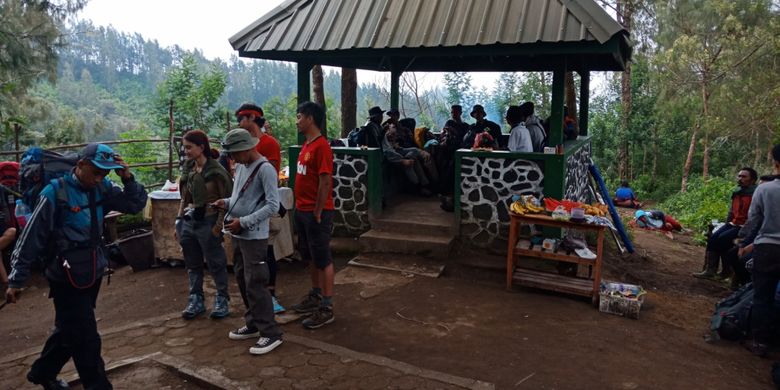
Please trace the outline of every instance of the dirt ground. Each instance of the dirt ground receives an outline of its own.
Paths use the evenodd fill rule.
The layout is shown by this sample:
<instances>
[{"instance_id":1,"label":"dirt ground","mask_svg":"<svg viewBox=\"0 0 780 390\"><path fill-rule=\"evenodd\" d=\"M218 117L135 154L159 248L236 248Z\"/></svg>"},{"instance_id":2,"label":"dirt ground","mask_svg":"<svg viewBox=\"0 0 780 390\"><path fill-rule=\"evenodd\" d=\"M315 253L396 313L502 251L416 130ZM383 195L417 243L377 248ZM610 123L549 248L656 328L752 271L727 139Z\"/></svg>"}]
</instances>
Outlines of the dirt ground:
<instances>
[{"instance_id":1,"label":"dirt ground","mask_svg":"<svg viewBox=\"0 0 780 390\"><path fill-rule=\"evenodd\" d=\"M649 292L638 321L601 313L593 308L588 300L518 288L511 292L505 291L503 271L465 267L452 258L443 277L437 279L368 270L356 271L344 265L351 255L335 256L338 271L335 304L336 322L315 332L303 329L298 322L284 325L285 333L301 335L361 352L383 356L424 368L494 383L501 389L770 389L770 360L755 358L736 343L724 342L709 344L703 340L714 303L729 293L722 284L690 278L690 273L701 267L703 248L692 245L688 237L677 235L673 241L654 232L634 231L637 254L621 257L611 247L605 260L605 279L642 284ZM126 266L116 273L110 286L103 285L97 308L100 328L110 328L183 309L186 301L186 276L183 268L163 268L134 273ZM41 347L53 323L53 311L44 281L37 277L23 295L21 301L0 311L0 342L7 354ZM308 274L299 263L281 263L277 292L283 304L292 305L307 291ZM485 255L483 260L494 261L498 269L504 262L502 257ZM159 383L177 386L161 371ZM238 313L240 298L232 301L233 313ZM231 293L238 292L234 282Z\"/></svg>"}]
</instances>

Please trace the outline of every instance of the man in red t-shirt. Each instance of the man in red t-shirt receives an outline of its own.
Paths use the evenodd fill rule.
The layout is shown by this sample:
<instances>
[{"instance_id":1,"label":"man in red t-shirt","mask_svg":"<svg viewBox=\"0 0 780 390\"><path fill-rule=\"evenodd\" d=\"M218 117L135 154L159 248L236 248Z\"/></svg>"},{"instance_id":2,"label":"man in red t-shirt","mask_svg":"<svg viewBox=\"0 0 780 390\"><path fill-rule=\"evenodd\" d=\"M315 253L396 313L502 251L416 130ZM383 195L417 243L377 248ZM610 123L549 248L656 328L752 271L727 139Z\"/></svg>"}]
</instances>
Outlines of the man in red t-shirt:
<instances>
[{"instance_id":1,"label":"man in red t-shirt","mask_svg":"<svg viewBox=\"0 0 780 390\"><path fill-rule=\"evenodd\" d=\"M276 169L279 174L281 161L280 144L274 137L266 133L265 130L267 123L264 117L263 109L258 106L247 102L238 108L235 113L238 122L238 126L248 131L253 136L259 139L255 149L270 162Z\"/></svg>"},{"instance_id":2,"label":"man in red t-shirt","mask_svg":"<svg viewBox=\"0 0 780 390\"><path fill-rule=\"evenodd\" d=\"M295 224L298 237L299 251L305 262L314 262L314 266L310 266L312 288L302 302L291 308L299 313L313 313L302 324L305 328L315 329L334 321L332 297L334 281L334 272L329 245L335 210L332 194L333 154L327 139L321 135L319 124L323 122L326 113L320 105L310 102L304 102L298 106L296 124L299 131L306 139L298 157L294 190L295 198Z\"/></svg>"}]
</instances>

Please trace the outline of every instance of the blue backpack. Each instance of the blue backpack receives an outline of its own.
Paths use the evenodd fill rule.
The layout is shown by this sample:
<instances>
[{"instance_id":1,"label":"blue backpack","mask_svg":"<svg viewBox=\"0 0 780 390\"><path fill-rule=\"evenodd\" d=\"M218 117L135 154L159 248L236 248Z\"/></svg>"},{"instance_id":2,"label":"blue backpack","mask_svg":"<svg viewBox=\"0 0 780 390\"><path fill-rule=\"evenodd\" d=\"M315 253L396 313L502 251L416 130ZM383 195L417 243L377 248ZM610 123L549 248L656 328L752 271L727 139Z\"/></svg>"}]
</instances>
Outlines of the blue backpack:
<instances>
[{"instance_id":1,"label":"blue backpack","mask_svg":"<svg viewBox=\"0 0 780 390\"><path fill-rule=\"evenodd\" d=\"M77 153L69 152L63 154L43 149L39 147L31 147L23 154L20 166L19 173L20 192L22 193L22 201L28 206L30 210L34 210L36 204L40 193L43 188L54 180L62 177L70 173L80 159Z\"/></svg>"},{"instance_id":2,"label":"blue backpack","mask_svg":"<svg viewBox=\"0 0 780 390\"><path fill-rule=\"evenodd\" d=\"M349 133L347 138L348 140L348 146L352 147L356 147L368 144L367 139L367 129L365 126L361 126L354 129Z\"/></svg>"}]
</instances>

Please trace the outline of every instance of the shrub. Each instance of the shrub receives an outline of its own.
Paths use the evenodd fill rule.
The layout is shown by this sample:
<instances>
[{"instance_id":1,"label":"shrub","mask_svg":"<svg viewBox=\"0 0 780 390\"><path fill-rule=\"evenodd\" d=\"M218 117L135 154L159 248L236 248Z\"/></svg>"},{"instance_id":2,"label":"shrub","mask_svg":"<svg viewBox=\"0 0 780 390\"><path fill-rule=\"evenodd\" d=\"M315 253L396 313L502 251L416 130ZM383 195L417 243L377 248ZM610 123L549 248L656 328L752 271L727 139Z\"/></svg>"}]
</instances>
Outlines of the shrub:
<instances>
[{"instance_id":1,"label":"shrub","mask_svg":"<svg viewBox=\"0 0 780 390\"><path fill-rule=\"evenodd\" d=\"M709 223L713 220L722 221L727 215L730 203L730 196L735 186L733 181L717 177L704 181L698 176L689 181L688 192L675 194L659 205L659 209L675 217L686 227L695 230L698 239L702 241Z\"/></svg>"}]
</instances>

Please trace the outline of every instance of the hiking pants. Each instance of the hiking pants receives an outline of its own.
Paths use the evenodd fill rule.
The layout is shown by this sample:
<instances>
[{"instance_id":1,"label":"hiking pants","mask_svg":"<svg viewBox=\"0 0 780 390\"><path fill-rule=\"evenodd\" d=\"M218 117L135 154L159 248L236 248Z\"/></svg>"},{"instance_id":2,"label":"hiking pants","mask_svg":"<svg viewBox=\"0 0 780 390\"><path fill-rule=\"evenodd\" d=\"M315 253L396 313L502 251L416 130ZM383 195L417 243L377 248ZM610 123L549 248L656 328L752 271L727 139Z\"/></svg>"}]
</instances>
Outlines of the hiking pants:
<instances>
[{"instance_id":1,"label":"hiking pants","mask_svg":"<svg viewBox=\"0 0 780 390\"><path fill-rule=\"evenodd\" d=\"M266 261L267 249L267 239L257 240L249 240L232 237L234 245L234 271L246 310L244 317L246 326L253 329L258 329L261 335L265 337L272 337L281 335L283 330L275 323L272 299L267 287L269 280L269 268Z\"/></svg>"},{"instance_id":2,"label":"hiking pants","mask_svg":"<svg viewBox=\"0 0 780 390\"><path fill-rule=\"evenodd\" d=\"M204 257L216 286L218 295L229 299L228 288L227 260L223 245L223 238L221 233L217 236L212 235L212 229L216 222L217 214L212 214L198 221L191 219L182 221L182 226L180 238L180 244L182 248L189 279L189 294L195 294L203 296L204 264Z\"/></svg>"},{"instance_id":3,"label":"hiking pants","mask_svg":"<svg viewBox=\"0 0 780 390\"><path fill-rule=\"evenodd\" d=\"M741 227L731 224L727 224L713 232L707 242L706 250L709 251L716 252L720 255L723 255L734 246L734 241L737 237Z\"/></svg>"},{"instance_id":4,"label":"hiking pants","mask_svg":"<svg viewBox=\"0 0 780 390\"><path fill-rule=\"evenodd\" d=\"M71 357L85 389L109 389L113 388L106 375L104 362L101 356L101 339L98 333L94 309L102 279L97 279L92 287L84 290L78 290L66 283L49 280L50 290L49 296L53 300L55 311L55 327L45 344L40 356L32 365L29 375L38 382L54 380Z\"/></svg>"},{"instance_id":5,"label":"hiking pants","mask_svg":"<svg viewBox=\"0 0 780 390\"><path fill-rule=\"evenodd\" d=\"M754 258L754 265L752 270L754 293L754 302L752 310L752 315L751 326L755 341L764 344L768 344L771 340L771 336L772 326L776 317L774 305L776 289L780 278L780 245L774 244L759 244L754 246L753 252Z\"/></svg>"}]
</instances>

